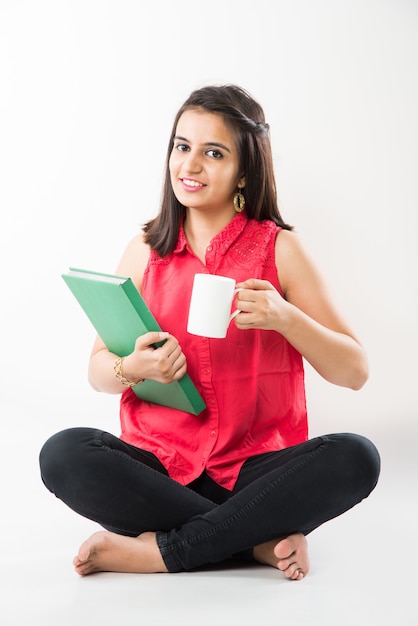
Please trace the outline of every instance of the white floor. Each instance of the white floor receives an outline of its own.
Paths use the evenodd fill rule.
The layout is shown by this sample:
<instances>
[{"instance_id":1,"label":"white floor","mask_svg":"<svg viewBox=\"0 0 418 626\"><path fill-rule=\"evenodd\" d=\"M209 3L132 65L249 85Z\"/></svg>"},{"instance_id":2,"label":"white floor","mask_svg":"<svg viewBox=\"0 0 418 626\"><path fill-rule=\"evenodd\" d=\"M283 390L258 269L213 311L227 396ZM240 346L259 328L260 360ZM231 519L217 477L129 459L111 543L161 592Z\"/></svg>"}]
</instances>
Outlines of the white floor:
<instances>
[{"instance_id":1,"label":"white floor","mask_svg":"<svg viewBox=\"0 0 418 626\"><path fill-rule=\"evenodd\" d=\"M1 451L2 477L2 518L0 580L0 622L1 626L111 624L161 624L241 626L264 623L331 626L418 626L417 596L418 520L417 486L418 470L416 456L412 456L417 439L416 428L397 437L388 433L376 433L375 440L382 454L382 472L379 485L367 501L313 533L309 538L312 570L303 582L288 582L276 569L259 566L227 567L174 575L138 575L103 573L81 579L73 572L71 562L74 552L83 539L97 529L96 525L77 516L51 495L40 482L36 457L42 442L53 430L50 423L39 427L36 435L23 428L11 424L9 435L13 440L8 444L7 430Z\"/></svg>"}]
</instances>

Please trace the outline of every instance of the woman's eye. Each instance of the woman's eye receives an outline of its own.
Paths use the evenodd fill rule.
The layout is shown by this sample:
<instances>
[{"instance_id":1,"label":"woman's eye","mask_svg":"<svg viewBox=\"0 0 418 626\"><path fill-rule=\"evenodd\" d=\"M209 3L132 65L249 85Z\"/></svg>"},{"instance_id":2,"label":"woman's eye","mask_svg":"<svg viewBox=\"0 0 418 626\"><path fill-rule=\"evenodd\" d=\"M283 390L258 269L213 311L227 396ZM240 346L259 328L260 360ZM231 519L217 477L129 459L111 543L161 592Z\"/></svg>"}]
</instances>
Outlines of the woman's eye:
<instances>
[{"instance_id":1,"label":"woman's eye","mask_svg":"<svg viewBox=\"0 0 418 626\"><path fill-rule=\"evenodd\" d=\"M214 158L217 159L219 159L223 157L222 153L215 149L210 149L212 150L208 150L207 153L208 154Z\"/></svg>"},{"instance_id":2,"label":"woman's eye","mask_svg":"<svg viewBox=\"0 0 418 626\"><path fill-rule=\"evenodd\" d=\"M175 147L175 149L179 151L184 152L188 150L188 146L185 144L176 144Z\"/></svg>"}]
</instances>

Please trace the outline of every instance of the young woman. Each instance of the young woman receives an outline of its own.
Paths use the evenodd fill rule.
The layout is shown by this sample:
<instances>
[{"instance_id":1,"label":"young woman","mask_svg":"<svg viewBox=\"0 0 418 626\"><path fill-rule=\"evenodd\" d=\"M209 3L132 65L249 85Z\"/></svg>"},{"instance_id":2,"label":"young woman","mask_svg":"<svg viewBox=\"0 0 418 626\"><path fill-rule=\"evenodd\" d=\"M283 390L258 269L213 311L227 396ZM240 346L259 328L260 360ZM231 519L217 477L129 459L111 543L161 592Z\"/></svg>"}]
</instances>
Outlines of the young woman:
<instances>
[{"instance_id":1,"label":"young woman","mask_svg":"<svg viewBox=\"0 0 418 626\"><path fill-rule=\"evenodd\" d=\"M122 359L111 353L97 336L89 364L89 381L96 390L120 395L121 437L93 428L73 428L54 435L45 443L40 456L42 478L47 488L76 512L98 522L104 529L83 542L73 563L80 576L99 571L144 572L174 572L191 570L231 558L244 558L276 567L292 580L301 580L309 571L306 535L328 520L343 513L369 495L379 478L379 456L373 444L362 436L344 433L308 439L303 366L305 358L326 381L356 390L362 388L368 377L367 355L356 336L339 313L319 273L291 226L284 222L278 209L269 133L262 108L246 91L234 85L208 86L192 93L176 115L168 148L166 174L160 211L127 246L116 274L131 277L165 332L140 335L131 354ZM204 272L232 277L240 288L235 304L241 312L230 325L226 339L212 339L190 335L185 328L194 274ZM145 379L169 383L180 379L187 370L208 406L197 416L139 400L131 388ZM166 339L156 350L151 344Z\"/></svg>"}]
</instances>

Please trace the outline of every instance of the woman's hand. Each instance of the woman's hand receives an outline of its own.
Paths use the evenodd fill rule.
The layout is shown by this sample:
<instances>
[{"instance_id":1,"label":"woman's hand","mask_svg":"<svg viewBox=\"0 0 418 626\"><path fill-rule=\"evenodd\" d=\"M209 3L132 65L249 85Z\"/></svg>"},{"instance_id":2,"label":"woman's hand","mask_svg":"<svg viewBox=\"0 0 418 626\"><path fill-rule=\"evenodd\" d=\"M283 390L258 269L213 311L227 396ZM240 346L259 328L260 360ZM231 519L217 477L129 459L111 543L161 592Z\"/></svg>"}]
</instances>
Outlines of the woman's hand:
<instances>
[{"instance_id":1,"label":"woman's hand","mask_svg":"<svg viewBox=\"0 0 418 626\"><path fill-rule=\"evenodd\" d=\"M123 373L125 378L134 382L138 380L148 379L163 383L170 383L179 379L183 376L187 369L186 358L180 347L176 338L166 332L149 332L137 338L134 350L131 354L125 357L123 361ZM154 346L164 341L163 345L156 347Z\"/></svg>"},{"instance_id":2,"label":"woman's hand","mask_svg":"<svg viewBox=\"0 0 418 626\"><path fill-rule=\"evenodd\" d=\"M288 314L288 304L277 290L273 286L269 281L257 279L249 279L244 282L238 283L235 287L242 290L237 293L235 302L236 308L242 312L235 317L235 323L237 327L242 330L250 328L255 328L267 330L275 330L283 333Z\"/></svg>"}]
</instances>

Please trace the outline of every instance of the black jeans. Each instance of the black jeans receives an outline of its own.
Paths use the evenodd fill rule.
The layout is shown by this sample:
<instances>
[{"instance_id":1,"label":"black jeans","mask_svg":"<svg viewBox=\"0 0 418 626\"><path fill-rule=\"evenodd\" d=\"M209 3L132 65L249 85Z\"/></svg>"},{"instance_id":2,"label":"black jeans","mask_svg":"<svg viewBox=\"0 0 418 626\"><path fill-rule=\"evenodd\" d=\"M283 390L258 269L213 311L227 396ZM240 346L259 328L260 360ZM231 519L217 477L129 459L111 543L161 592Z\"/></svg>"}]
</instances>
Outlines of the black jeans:
<instances>
[{"instance_id":1,"label":"black jeans","mask_svg":"<svg viewBox=\"0 0 418 626\"><path fill-rule=\"evenodd\" d=\"M145 531L156 531L158 545L169 572L186 571L241 555L250 554L253 546L297 532L307 534L323 523L343 513L368 496L377 483L380 469L380 457L374 445L364 437L347 433L326 435L286 449L253 457L245 462L233 491L222 488L204 474L188 486L184 486L169 478L166 470L154 455L125 443L110 433L91 428L72 428L53 435L44 445L40 454L41 476L47 488L76 512L99 523L105 529L124 535L135 536Z\"/></svg>"}]
</instances>

